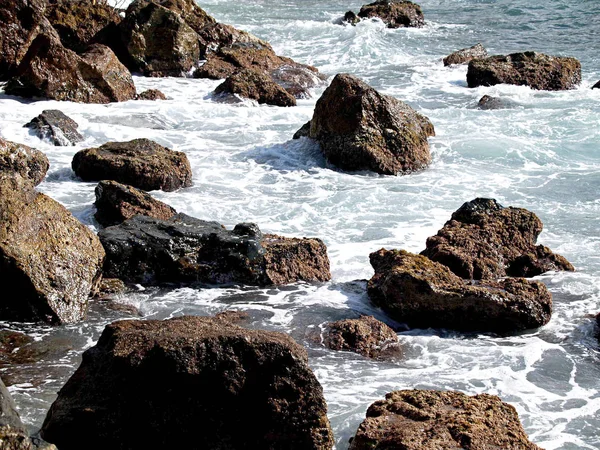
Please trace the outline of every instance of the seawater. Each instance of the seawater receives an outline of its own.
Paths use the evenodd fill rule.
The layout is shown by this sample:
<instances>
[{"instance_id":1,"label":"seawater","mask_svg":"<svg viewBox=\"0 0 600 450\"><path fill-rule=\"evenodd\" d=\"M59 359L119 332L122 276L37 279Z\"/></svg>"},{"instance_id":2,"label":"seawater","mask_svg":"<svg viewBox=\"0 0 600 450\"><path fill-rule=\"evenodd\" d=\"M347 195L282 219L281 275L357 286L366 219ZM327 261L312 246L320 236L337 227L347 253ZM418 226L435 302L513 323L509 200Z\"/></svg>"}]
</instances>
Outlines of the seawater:
<instances>
[{"instance_id":1,"label":"seawater","mask_svg":"<svg viewBox=\"0 0 600 450\"><path fill-rule=\"evenodd\" d=\"M219 81L172 78L135 78L137 89L158 88L169 97L169 101L92 105L24 100L0 94L0 135L45 151L52 167L39 189L65 205L80 220L94 229L94 184L78 181L69 167L75 151L109 142L146 137L187 154L193 167L194 186L174 193L153 192L154 196L195 217L218 221L230 227L241 221L257 222L264 232L323 238L328 247L334 280L320 285L300 283L279 288L141 289L120 300L139 308L144 318L159 319L186 314L209 315L232 308L249 311L253 327L286 332L308 347L310 363L324 389L338 449L346 449L368 406L391 390L416 388L455 389L470 394L493 393L515 406L532 441L547 449L600 449L600 353L592 315L600 310L600 234L598 230L600 174L600 90L589 89L600 77L598 51L600 4L594 0L421 0L427 24L423 29L388 29L378 20L362 22L355 27L335 24L347 9L358 11L361 1L208 0L200 5L218 19L267 39L278 53L315 66L330 77L341 72L354 73L382 92L400 98L431 119L437 132L430 142L434 161L426 171L402 177L340 172L326 163L316 144L306 139L291 141L292 134L309 119L323 86L293 109L262 106L248 100L238 104L216 104L209 95ZM502 205L524 207L538 214L545 226L539 241L568 258L578 270L574 273L549 273L539 277L553 293L554 311L551 323L537 330L511 335L460 333L437 329L417 329L398 333L404 353L398 362L375 362L350 353L327 351L314 339L325 322L364 314L386 317L368 302L365 280L373 274L368 254L381 248L401 248L417 253L461 204L478 196L496 198ZM2 327L26 332L49 348L40 362L3 369L15 383L10 387L25 421L33 430L39 427L56 393L79 365L82 352L94 344L105 324L128 316L93 302L87 322L54 328L31 324L1 323ZM472 89L466 88L466 67L443 68L441 57L481 41L491 54L530 50L579 58L584 70L580 88L564 92L545 92L507 85ZM44 109L58 108L78 122L86 141L75 147L59 148L38 140L22 126ZM474 106L485 93L512 101L510 109L481 112Z\"/></svg>"}]
</instances>

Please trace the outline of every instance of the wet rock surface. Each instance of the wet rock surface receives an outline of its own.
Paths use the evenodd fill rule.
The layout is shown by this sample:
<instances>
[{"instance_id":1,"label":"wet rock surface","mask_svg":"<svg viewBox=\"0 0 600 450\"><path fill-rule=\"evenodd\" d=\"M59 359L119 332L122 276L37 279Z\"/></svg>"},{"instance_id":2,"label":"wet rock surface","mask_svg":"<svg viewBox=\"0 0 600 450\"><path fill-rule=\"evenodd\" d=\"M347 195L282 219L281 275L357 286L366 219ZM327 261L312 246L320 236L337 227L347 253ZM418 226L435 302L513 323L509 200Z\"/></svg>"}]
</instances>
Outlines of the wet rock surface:
<instances>
[{"instance_id":1,"label":"wet rock surface","mask_svg":"<svg viewBox=\"0 0 600 450\"><path fill-rule=\"evenodd\" d=\"M362 6L358 14L358 18L369 18L378 17L386 24L388 28L413 27L421 27L425 25L423 14L421 8L418 4L409 1L399 0L378 0L370 4Z\"/></svg>"},{"instance_id":2,"label":"wet rock surface","mask_svg":"<svg viewBox=\"0 0 600 450\"><path fill-rule=\"evenodd\" d=\"M484 110L488 110L505 109L511 105L506 101L501 98L497 97L493 97L488 95L484 95L478 102L477 109Z\"/></svg>"},{"instance_id":3,"label":"wet rock surface","mask_svg":"<svg viewBox=\"0 0 600 450\"><path fill-rule=\"evenodd\" d=\"M512 332L540 327L550 321L552 310L552 302L551 295L544 284L519 278L509 278L498 281L487 281L474 284L456 276L444 265L434 262L423 256L412 254L402 250L382 250L370 254L370 261L376 273L368 283L368 294L372 302L383 309L393 319L415 328L443 328L470 331Z\"/></svg>"},{"instance_id":4,"label":"wet rock surface","mask_svg":"<svg viewBox=\"0 0 600 450\"><path fill-rule=\"evenodd\" d=\"M465 64L476 58L484 58L488 56L487 51L482 44L479 43L469 48L465 48L452 53L443 59L444 66L456 65L461 64Z\"/></svg>"},{"instance_id":5,"label":"wet rock surface","mask_svg":"<svg viewBox=\"0 0 600 450\"><path fill-rule=\"evenodd\" d=\"M214 92L217 96L226 97L236 94L242 97L255 100L260 104L267 104L277 106L296 106L296 98L273 81L273 79L264 72L251 69L243 69L228 77L225 81L216 88Z\"/></svg>"},{"instance_id":6,"label":"wet rock surface","mask_svg":"<svg viewBox=\"0 0 600 450\"><path fill-rule=\"evenodd\" d=\"M25 426L22 422L17 410L14 402L2 380L0 378L0 445L3 450L34 450L34 447L28 434Z\"/></svg>"},{"instance_id":7,"label":"wet rock surface","mask_svg":"<svg viewBox=\"0 0 600 450\"><path fill-rule=\"evenodd\" d=\"M154 89L151 89L144 91L137 95L135 99L138 100L149 100L153 101L160 100L167 100L167 98L164 93L163 94L160 90Z\"/></svg>"},{"instance_id":8,"label":"wet rock surface","mask_svg":"<svg viewBox=\"0 0 600 450\"><path fill-rule=\"evenodd\" d=\"M49 168L49 163L45 154L33 148L20 144L8 141L0 138L0 177L17 175L31 182L34 186L37 185L44 179Z\"/></svg>"},{"instance_id":9,"label":"wet rock surface","mask_svg":"<svg viewBox=\"0 0 600 450\"><path fill-rule=\"evenodd\" d=\"M581 64L577 59L569 57L558 57L535 52L523 52L506 55L493 56L472 60L469 64L467 75L467 82L469 87L490 86L501 84L525 85L537 90L563 90L574 89L581 81Z\"/></svg>"},{"instance_id":10,"label":"wet rock surface","mask_svg":"<svg viewBox=\"0 0 600 450\"><path fill-rule=\"evenodd\" d=\"M203 448L238 449L331 449L333 442L321 386L308 366L306 350L285 334L244 329L222 319L185 316L163 321L120 321L107 326L96 345L84 353L82 364L59 393L44 422L42 436L64 450L86 448L92 449Z\"/></svg>"},{"instance_id":11,"label":"wet rock surface","mask_svg":"<svg viewBox=\"0 0 600 450\"><path fill-rule=\"evenodd\" d=\"M37 135L41 139L47 140L51 142L56 146L67 146L74 145L85 140L77 130L78 124L59 110L45 110L24 126L34 130Z\"/></svg>"},{"instance_id":12,"label":"wet rock surface","mask_svg":"<svg viewBox=\"0 0 600 450\"><path fill-rule=\"evenodd\" d=\"M536 276L548 271L574 271L573 266L562 256L554 253L547 247L535 244L543 226L541 221L534 213L522 208L504 207L492 199L478 198L464 204L452 214L451 218L437 234L427 239L426 248L421 254L446 266L458 276L467 279L493 279L507 276L530 277Z\"/></svg>"},{"instance_id":13,"label":"wet rock surface","mask_svg":"<svg viewBox=\"0 0 600 450\"><path fill-rule=\"evenodd\" d=\"M386 394L386 398L372 404L367 411L366 418L360 426L350 446L350 450L385 449L424 450L454 449L475 450L506 449L521 450L542 450L530 441L524 431L515 408L493 395L483 394L468 396L460 392L423 390L402 390Z\"/></svg>"},{"instance_id":14,"label":"wet rock surface","mask_svg":"<svg viewBox=\"0 0 600 450\"><path fill-rule=\"evenodd\" d=\"M355 352L367 357L376 358L392 350L399 353L398 338L396 332L384 323L376 319L372 316L363 316L358 319L347 319L329 323L326 325L325 343L331 350L346 350Z\"/></svg>"},{"instance_id":15,"label":"wet rock surface","mask_svg":"<svg viewBox=\"0 0 600 450\"><path fill-rule=\"evenodd\" d=\"M147 191L155 190L172 191L192 185L192 174L190 164L185 153L171 150L147 139L136 139L128 142L110 142L99 147L82 150L76 153L72 162L72 167L77 176L86 181L112 180Z\"/></svg>"},{"instance_id":16,"label":"wet rock surface","mask_svg":"<svg viewBox=\"0 0 600 450\"><path fill-rule=\"evenodd\" d=\"M317 102L311 123L309 136L319 142L322 150L328 161L344 170L369 170L382 174L392 175L409 173L425 168L431 160L427 138L435 134L433 126L429 120L406 104L390 96L381 94L356 77L348 74L338 74Z\"/></svg>"}]
</instances>

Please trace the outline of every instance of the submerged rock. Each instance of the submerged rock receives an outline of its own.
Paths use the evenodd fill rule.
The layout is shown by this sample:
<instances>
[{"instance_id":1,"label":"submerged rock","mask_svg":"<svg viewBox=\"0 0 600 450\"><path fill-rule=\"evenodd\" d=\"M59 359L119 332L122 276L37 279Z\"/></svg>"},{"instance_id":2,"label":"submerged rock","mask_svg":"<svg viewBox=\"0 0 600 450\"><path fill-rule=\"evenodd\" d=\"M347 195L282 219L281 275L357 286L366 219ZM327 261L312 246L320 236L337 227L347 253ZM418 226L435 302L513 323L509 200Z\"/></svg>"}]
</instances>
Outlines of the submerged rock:
<instances>
[{"instance_id":1,"label":"submerged rock","mask_svg":"<svg viewBox=\"0 0 600 450\"><path fill-rule=\"evenodd\" d=\"M39 138L48 140L56 146L71 146L83 141L84 139L77 130L78 124L59 110L44 110L43 112L24 126L33 129Z\"/></svg>"},{"instance_id":2,"label":"submerged rock","mask_svg":"<svg viewBox=\"0 0 600 450\"><path fill-rule=\"evenodd\" d=\"M573 266L563 257L554 253L548 248L542 245L536 245L537 238L543 229L542 222L535 214L525 209L511 207L505 208L492 199L478 198L464 204L452 214L451 218L437 234L427 239L426 248L421 254L446 266L457 275L466 279L493 279L507 276L532 277L553 270L574 271Z\"/></svg>"},{"instance_id":3,"label":"submerged rock","mask_svg":"<svg viewBox=\"0 0 600 450\"><path fill-rule=\"evenodd\" d=\"M561 90L574 89L581 81L581 64L577 59L569 57L557 57L535 52L523 52L506 55L494 56L472 60L469 64L467 75L467 82L469 87L490 86L501 84L525 85L538 90Z\"/></svg>"},{"instance_id":4,"label":"submerged rock","mask_svg":"<svg viewBox=\"0 0 600 450\"><path fill-rule=\"evenodd\" d=\"M370 4L362 6L358 14L358 18L369 18L378 17L386 24L388 28L413 27L421 27L425 25L423 14L420 6L410 1L402 0L378 0Z\"/></svg>"},{"instance_id":5,"label":"submerged rock","mask_svg":"<svg viewBox=\"0 0 600 450\"><path fill-rule=\"evenodd\" d=\"M342 21L342 23L347 23L353 25L355 25L360 22L360 18L352 11L347 11L344 15Z\"/></svg>"},{"instance_id":6,"label":"submerged rock","mask_svg":"<svg viewBox=\"0 0 600 450\"><path fill-rule=\"evenodd\" d=\"M461 64L465 64L476 58L484 58L488 56L487 51L482 44L479 43L469 48L465 48L452 53L443 59L444 66L456 65Z\"/></svg>"},{"instance_id":7,"label":"submerged rock","mask_svg":"<svg viewBox=\"0 0 600 450\"><path fill-rule=\"evenodd\" d=\"M487 281L473 284L456 276L445 266L420 255L412 254L402 250L382 250L370 254L370 261L376 272L368 283L368 293L372 302L383 309L394 320L405 323L414 328L445 328L469 331L512 332L540 327L550 321L552 309L551 295L544 284L519 278L509 278L498 281Z\"/></svg>"},{"instance_id":8,"label":"submerged rock","mask_svg":"<svg viewBox=\"0 0 600 450\"><path fill-rule=\"evenodd\" d=\"M17 410L14 402L2 380L0 378L0 445L3 450L34 450L34 447L28 434L25 426L22 422Z\"/></svg>"},{"instance_id":9,"label":"submerged rock","mask_svg":"<svg viewBox=\"0 0 600 450\"><path fill-rule=\"evenodd\" d=\"M321 387L308 365L306 350L283 333L244 329L225 320L203 317L184 316L163 321L131 320L116 322L107 326L96 345L84 353L81 365L59 393L43 424L42 436L64 450L87 448L91 450L112 449L184 448L199 449L299 449L329 450L333 444L333 435L326 415L327 409Z\"/></svg>"},{"instance_id":10,"label":"submerged rock","mask_svg":"<svg viewBox=\"0 0 600 450\"><path fill-rule=\"evenodd\" d=\"M478 109L485 110L490 110L503 109L508 106L506 102L502 99L498 97L488 96L490 95L485 95L478 101Z\"/></svg>"},{"instance_id":11,"label":"submerged rock","mask_svg":"<svg viewBox=\"0 0 600 450\"><path fill-rule=\"evenodd\" d=\"M99 147L82 150L75 154L72 163L72 168L77 175L85 181L91 181L112 180L148 191L153 190L174 191L183 187L188 187L192 185L192 174L190 164L185 153L171 150L147 139L137 139L127 142L110 142Z\"/></svg>"},{"instance_id":12,"label":"submerged rock","mask_svg":"<svg viewBox=\"0 0 600 450\"><path fill-rule=\"evenodd\" d=\"M101 230L99 236L107 252L104 272L106 276L119 278L127 282L147 284L178 283L190 283L199 282L213 284L243 283L253 285L283 284L298 281L326 281L330 279L329 264L325 246L319 239L296 239L262 234L255 224L239 224L231 231L226 230L222 225L193 218L183 214L178 214L166 221L142 216L135 216L119 225Z\"/></svg>"},{"instance_id":13,"label":"submerged rock","mask_svg":"<svg viewBox=\"0 0 600 450\"><path fill-rule=\"evenodd\" d=\"M49 163L45 154L37 150L24 145L8 141L0 138L0 179L4 176L10 176L17 175L31 182L34 186L39 184L44 179L49 168Z\"/></svg>"},{"instance_id":14,"label":"submerged rock","mask_svg":"<svg viewBox=\"0 0 600 450\"><path fill-rule=\"evenodd\" d=\"M146 192L114 181L106 180L108 181L100 181L95 190L96 199L95 204L97 210L95 214L95 218L101 225L105 227L119 224L128 219L137 215L141 215L166 220L176 214L176 210L162 202L155 199Z\"/></svg>"},{"instance_id":15,"label":"submerged rock","mask_svg":"<svg viewBox=\"0 0 600 450\"><path fill-rule=\"evenodd\" d=\"M392 349L399 351L397 333L384 323L376 319L372 316L363 316L358 319L349 319L328 323L324 341L329 348L335 350L347 350L355 352L367 357L375 358Z\"/></svg>"},{"instance_id":16,"label":"submerged rock","mask_svg":"<svg viewBox=\"0 0 600 450\"><path fill-rule=\"evenodd\" d=\"M228 77L223 83L217 86L214 92L217 96L224 96L237 94L242 97L255 100L260 104L266 104L278 106L296 106L296 98L277 84L264 72L252 69L242 69Z\"/></svg>"},{"instance_id":17,"label":"submerged rock","mask_svg":"<svg viewBox=\"0 0 600 450\"><path fill-rule=\"evenodd\" d=\"M310 137L319 141L322 150L329 162L345 170L368 170L387 175L405 174L423 169L430 163L431 158L427 138L435 134L433 126L429 120L406 104L390 96L383 95L359 79L349 74L338 74L317 102L313 117L310 123Z\"/></svg>"},{"instance_id":18,"label":"submerged rock","mask_svg":"<svg viewBox=\"0 0 600 450\"><path fill-rule=\"evenodd\" d=\"M151 89L144 91L137 95L135 99L138 100L148 100L152 101L159 100L167 100L167 98L164 93L163 94L160 90L154 89Z\"/></svg>"},{"instance_id":19,"label":"submerged rock","mask_svg":"<svg viewBox=\"0 0 600 450\"><path fill-rule=\"evenodd\" d=\"M537 446L530 442L521 424L516 409L496 396L485 394L470 396L455 391L403 390L386 394L386 398L372 404L367 411L366 418L360 426L350 446L350 450L380 450L387 449L420 450L460 449L469 450L511 449L518 450L542 450Z\"/></svg>"}]
</instances>

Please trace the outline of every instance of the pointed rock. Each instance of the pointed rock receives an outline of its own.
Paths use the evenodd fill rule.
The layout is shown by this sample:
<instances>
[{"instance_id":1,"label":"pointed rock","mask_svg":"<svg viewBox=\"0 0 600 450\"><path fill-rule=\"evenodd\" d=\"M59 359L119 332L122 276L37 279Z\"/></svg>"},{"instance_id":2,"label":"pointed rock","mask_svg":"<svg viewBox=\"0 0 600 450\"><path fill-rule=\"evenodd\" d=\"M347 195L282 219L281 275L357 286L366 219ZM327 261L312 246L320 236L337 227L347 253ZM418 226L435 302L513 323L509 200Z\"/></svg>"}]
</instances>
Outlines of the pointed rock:
<instances>
[{"instance_id":1,"label":"pointed rock","mask_svg":"<svg viewBox=\"0 0 600 450\"><path fill-rule=\"evenodd\" d=\"M54 146L69 146L74 145L85 140L77 130L78 124L59 110L44 110L41 114L23 126L34 130L40 139L50 140Z\"/></svg>"}]
</instances>

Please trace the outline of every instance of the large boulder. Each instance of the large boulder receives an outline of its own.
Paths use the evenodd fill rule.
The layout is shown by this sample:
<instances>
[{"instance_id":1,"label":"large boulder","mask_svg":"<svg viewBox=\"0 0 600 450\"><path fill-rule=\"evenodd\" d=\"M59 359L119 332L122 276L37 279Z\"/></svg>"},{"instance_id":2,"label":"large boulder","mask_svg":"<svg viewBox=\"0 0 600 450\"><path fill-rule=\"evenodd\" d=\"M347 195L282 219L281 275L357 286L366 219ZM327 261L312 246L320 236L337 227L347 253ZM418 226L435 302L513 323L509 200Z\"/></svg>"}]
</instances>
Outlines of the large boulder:
<instances>
[{"instance_id":1,"label":"large boulder","mask_svg":"<svg viewBox=\"0 0 600 450\"><path fill-rule=\"evenodd\" d=\"M32 183L34 185L38 185L44 178L49 168L49 162L45 154L37 150L24 145L8 141L0 138L0 178L5 175L9 176L16 174Z\"/></svg>"},{"instance_id":2,"label":"large boulder","mask_svg":"<svg viewBox=\"0 0 600 450\"><path fill-rule=\"evenodd\" d=\"M61 101L71 101L85 103L106 103L134 99L136 92L131 75L108 47L96 44L80 55L62 46L58 39L42 33L33 42L18 68L14 77L5 86L5 93L27 97L44 97Z\"/></svg>"},{"instance_id":3,"label":"large boulder","mask_svg":"<svg viewBox=\"0 0 600 450\"><path fill-rule=\"evenodd\" d=\"M352 351L371 358L378 357L392 349L399 350L397 333L387 325L371 316L363 316L358 319L347 319L328 323L326 327L326 333L324 339L325 344L332 350L343 350Z\"/></svg>"},{"instance_id":4,"label":"large boulder","mask_svg":"<svg viewBox=\"0 0 600 450\"><path fill-rule=\"evenodd\" d=\"M536 328L545 324L551 319L552 305L551 295L543 283L519 278L509 278L498 281L483 281L477 284L473 284L456 276L445 266L430 260L424 256L412 254L402 250L386 250L382 249L369 255L375 273L368 283L368 294L372 302L381 308L396 321L405 323L414 328L443 328L470 331L510 332Z\"/></svg>"},{"instance_id":5,"label":"large boulder","mask_svg":"<svg viewBox=\"0 0 600 450\"><path fill-rule=\"evenodd\" d=\"M172 191L192 185L192 174L190 164L185 153L171 150L147 139L136 139L128 142L109 142L97 148L84 149L75 154L72 163L72 168L78 177L86 181L112 180L148 191L155 190Z\"/></svg>"},{"instance_id":6,"label":"large boulder","mask_svg":"<svg viewBox=\"0 0 600 450\"><path fill-rule=\"evenodd\" d=\"M117 226L109 227L99 232L99 237L107 252L104 272L107 277L115 277L131 283L153 284L170 283L200 283L218 284L241 283L253 285L283 284L301 280L308 281L326 281L330 279L329 264L325 246L319 239L294 239L262 234L255 224L239 224L231 231L226 230L222 225L193 218L183 214L178 214L166 221L137 215Z\"/></svg>"},{"instance_id":7,"label":"large boulder","mask_svg":"<svg viewBox=\"0 0 600 450\"><path fill-rule=\"evenodd\" d=\"M386 24L388 28L413 27L421 27L425 25L423 14L421 8L418 4L405 0L378 0L373 3L362 6L358 14L359 18L369 18L378 17Z\"/></svg>"},{"instance_id":8,"label":"large boulder","mask_svg":"<svg viewBox=\"0 0 600 450\"><path fill-rule=\"evenodd\" d=\"M135 320L119 321L107 326L96 345L84 353L81 365L59 393L44 422L41 433L45 439L56 444L61 450L88 449L93 450L116 449L131 450L156 448L220 449L224 450L245 449L328 450L333 446L333 437L326 413L327 409L321 387L308 365L306 350L283 333L244 329L228 321L215 318L185 316L163 321L151 320L147 321Z\"/></svg>"},{"instance_id":9,"label":"large boulder","mask_svg":"<svg viewBox=\"0 0 600 450\"><path fill-rule=\"evenodd\" d=\"M453 391L413 390L402 390L386 394L386 398L371 405L350 446L350 450L378 450L391 449L414 450L436 450L445 449L482 450L502 449L521 450L542 450L537 446L530 442L521 424L516 409L496 396L485 394L470 396Z\"/></svg>"},{"instance_id":10,"label":"large boulder","mask_svg":"<svg viewBox=\"0 0 600 450\"><path fill-rule=\"evenodd\" d=\"M456 65L461 64L465 64L476 58L484 58L488 56L487 51L482 44L479 43L469 48L465 48L452 53L443 59L444 66Z\"/></svg>"},{"instance_id":11,"label":"large boulder","mask_svg":"<svg viewBox=\"0 0 600 450\"><path fill-rule=\"evenodd\" d=\"M557 57L535 52L524 52L505 55L492 56L485 58L475 59L469 62L467 77L468 87L491 86L499 84L525 85L538 90L561 90L574 89L581 81L581 64L577 59L570 57Z\"/></svg>"},{"instance_id":12,"label":"large boulder","mask_svg":"<svg viewBox=\"0 0 600 450\"><path fill-rule=\"evenodd\" d=\"M216 87L214 94L227 98L232 95L238 95L242 97L255 100L260 104L266 104L278 106L296 106L296 98L273 81L273 80L267 73L252 69L242 69L228 77L224 82Z\"/></svg>"},{"instance_id":13,"label":"large boulder","mask_svg":"<svg viewBox=\"0 0 600 450\"><path fill-rule=\"evenodd\" d=\"M548 248L542 245L536 245L537 238L543 229L542 221L533 213L523 208L504 207L492 199L478 198L464 204L452 214L451 218L437 234L427 239L426 248L421 254L446 266L457 275L466 279L493 279L507 276L532 277L551 270L562 271L574 271L573 266L562 256L554 253Z\"/></svg>"},{"instance_id":14,"label":"large boulder","mask_svg":"<svg viewBox=\"0 0 600 450\"><path fill-rule=\"evenodd\" d=\"M119 224L128 219L136 215L141 215L166 220L176 214L175 209L155 199L146 192L127 185L112 181L107 180L105 181L100 181L95 190L96 201L95 202L96 210L95 217L98 222L105 227Z\"/></svg>"},{"instance_id":15,"label":"large boulder","mask_svg":"<svg viewBox=\"0 0 600 450\"><path fill-rule=\"evenodd\" d=\"M5 286L11 294L4 295L0 304L0 320L35 321L45 321L51 323L69 323L79 321L86 316L88 297L95 292L100 281L105 253L96 235L68 212L62 205L43 194L35 192L30 184L18 176L0 176L0 269L0 285Z\"/></svg>"},{"instance_id":16,"label":"large boulder","mask_svg":"<svg viewBox=\"0 0 600 450\"><path fill-rule=\"evenodd\" d=\"M85 140L77 130L78 124L59 110L45 110L39 115L23 126L34 130L38 137L42 139L49 140L54 146L69 146L74 145Z\"/></svg>"},{"instance_id":17,"label":"large boulder","mask_svg":"<svg viewBox=\"0 0 600 450\"><path fill-rule=\"evenodd\" d=\"M392 175L409 173L423 169L430 163L431 158L427 138L435 134L433 126L429 120L406 104L390 96L383 95L359 79L349 74L338 74L317 102L311 122L309 136L319 141L322 150L329 162L345 170L369 170L382 174Z\"/></svg>"}]
</instances>

